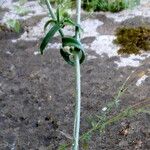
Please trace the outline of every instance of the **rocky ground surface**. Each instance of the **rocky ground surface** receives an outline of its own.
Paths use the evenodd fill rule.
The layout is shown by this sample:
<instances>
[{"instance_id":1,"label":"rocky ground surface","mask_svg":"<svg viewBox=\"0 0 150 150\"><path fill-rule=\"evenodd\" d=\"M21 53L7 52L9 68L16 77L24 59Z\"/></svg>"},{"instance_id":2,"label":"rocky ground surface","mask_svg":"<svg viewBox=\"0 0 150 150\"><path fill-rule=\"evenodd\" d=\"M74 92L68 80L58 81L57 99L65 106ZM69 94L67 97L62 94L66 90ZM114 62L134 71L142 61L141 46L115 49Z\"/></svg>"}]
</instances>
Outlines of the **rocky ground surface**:
<instances>
[{"instance_id":1,"label":"rocky ground surface","mask_svg":"<svg viewBox=\"0 0 150 150\"><path fill-rule=\"evenodd\" d=\"M14 18L19 19L22 25L22 32L18 34L12 32L8 30L4 31L0 31L0 150L57 150L60 145L69 142L72 135L74 102L74 79L74 69L64 62L59 52L60 41L57 34L47 48L48 49L42 57L39 53L39 44L41 39L44 34L43 27L46 20L48 20L45 9L40 7L37 2L33 1L28 2L25 7L30 8L31 12L25 16L20 16L13 13L13 6L11 0L1 4L0 13L0 24L5 23L7 19ZM143 0L141 5L131 10L126 10L115 14L99 12L101 13L88 14L82 11L82 26L85 30L81 37L85 47L87 55L87 59L81 68L82 76L82 98L81 121L81 134L86 132L91 128L87 120L89 116L99 115L108 102L113 100L119 88L125 81L132 72L132 74L127 84L128 88L120 100L120 104L118 109L115 108L109 115L112 116L130 106L137 104L145 105L149 104L150 92L150 53L143 53L140 55L125 55L121 56L116 52L120 47L112 43L115 38L115 30L119 27L128 26L132 27L139 26L150 26L150 9L149 0ZM105 133L101 134L97 131L89 142L89 150L98 150L102 149L107 150L150 150L150 115L147 113L142 113L131 118L128 118L112 124L106 128ZM73 32L71 28L65 28L65 34L72 34Z\"/></svg>"}]
</instances>

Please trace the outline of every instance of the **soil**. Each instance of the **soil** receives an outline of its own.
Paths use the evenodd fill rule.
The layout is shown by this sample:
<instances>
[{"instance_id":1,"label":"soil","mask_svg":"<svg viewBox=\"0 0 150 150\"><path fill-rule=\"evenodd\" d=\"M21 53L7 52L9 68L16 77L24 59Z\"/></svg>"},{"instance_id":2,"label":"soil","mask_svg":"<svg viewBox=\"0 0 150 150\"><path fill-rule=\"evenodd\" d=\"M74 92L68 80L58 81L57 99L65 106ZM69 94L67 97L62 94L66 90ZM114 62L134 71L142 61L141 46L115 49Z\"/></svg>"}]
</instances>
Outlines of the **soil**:
<instances>
[{"instance_id":1,"label":"soil","mask_svg":"<svg viewBox=\"0 0 150 150\"><path fill-rule=\"evenodd\" d=\"M60 145L66 143L70 142L70 135L72 138L73 123L75 100L74 90L75 84L74 69L66 63L60 55L59 51L55 49L48 50L43 56L32 54L39 49L39 40L35 41L20 41L13 44L12 39L19 37L21 35L2 31L0 33L0 150L57 150ZM119 88L130 74L133 71L137 70L131 77L128 83L128 88L124 95L122 96L120 105L118 109L114 109L110 116L119 112L128 107L141 102L150 97L150 59L149 57L142 61L139 67L118 67L115 61L120 59L120 56L109 57L105 54L101 55L97 55L94 51L87 49L87 54L96 58L92 59L87 59L81 68L82 76L82 98L81 121L81 134L87 132L91 127L87 121L89 116L99 115L103 107L109 102L113 100ZM89 150L150 150L150 115L147 113L142 113L134 117L125 119L106 127L105 133L101 134L98 132L95 133L89 143ZM140 76L144 71L148 76L145 81L140 86L136 86L136 83ZM90 37L83 39L83 42L88 45L88 43L94 40L94 37ZM126 135L122 132L126 127L128 125L128 131ZM98 32L102 32L102 28L98 28ZM120 25L114 22L113 29L115 29L115 24ZM106 29L103 34L107 34ZM79 149L83 149L82 144Z\"/></svg>"}]
</instances>

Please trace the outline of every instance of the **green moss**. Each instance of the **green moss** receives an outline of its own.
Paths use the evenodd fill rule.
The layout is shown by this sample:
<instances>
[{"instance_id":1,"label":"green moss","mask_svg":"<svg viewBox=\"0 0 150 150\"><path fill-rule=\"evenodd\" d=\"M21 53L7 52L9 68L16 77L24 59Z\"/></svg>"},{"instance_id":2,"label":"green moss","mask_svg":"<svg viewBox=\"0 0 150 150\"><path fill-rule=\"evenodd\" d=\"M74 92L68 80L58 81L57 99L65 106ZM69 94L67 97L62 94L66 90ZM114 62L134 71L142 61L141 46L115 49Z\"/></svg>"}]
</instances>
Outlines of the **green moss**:
<instances>
[{"instance_id":1,"label":"green moss","mask_svg":"<svg viewBox=\"0 0 150 150\"><path fill-rule=\"evenodd\" d=\"M133 6L139 5L140 1L141 0L83 0L83 9L87 10L88 11L109 11L114 13L117 12L121 11L125 9L135 7Z\"/></svg>"},{"instance_id":2,"label":"green moss","mask_svg":"<svg viewBox=\"0 0 150 150\"><path fill-rule=\"evenodd\" d=\"M3 31L4 32L10 30L4 25L0 24L0 32Z\"/></svg>"},{"instance_id":3,"label":"green moss","mask_svg":"<svg viewBox=\"0 0 150 150\"><path fill-rule=\"evenodd\" d=\"M131 28L127 28L123 27L125 28L120 28L116 31L116 35L117 37L115 41L114 39L114 43L119 44L121 47L118 51L119 54L139 54L143 51L150 51L150 28L142 27Z\"/></svg>"}]
</instances>

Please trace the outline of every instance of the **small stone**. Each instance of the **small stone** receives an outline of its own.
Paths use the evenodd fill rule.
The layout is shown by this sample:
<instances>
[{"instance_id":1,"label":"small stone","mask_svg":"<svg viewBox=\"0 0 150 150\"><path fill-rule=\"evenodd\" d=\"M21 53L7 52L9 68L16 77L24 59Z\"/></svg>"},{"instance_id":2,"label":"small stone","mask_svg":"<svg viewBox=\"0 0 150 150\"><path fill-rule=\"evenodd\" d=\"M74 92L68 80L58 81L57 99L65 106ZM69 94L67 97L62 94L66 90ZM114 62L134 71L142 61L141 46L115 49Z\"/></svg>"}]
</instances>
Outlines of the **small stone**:
<instances>
[{"instance_id":1,"label":"small stone","mask_svg":"<svg viewBox=\"0 0 150 150\"><path fill-rule=\"evenodd\" d=\"M13 54L9 51L6 51L6 54L11 55Z\"/></svg>"},{"instance_id":2,"label":"small stone","mask_svg":"<svg viewBox=\"0 0 150 150\"><path fill-rule=\"evenodd\" d=\"M34 54L35 55L37 55L41 53L39 51L35 51Z\"/></svg>"},{"instance_id":3,"label":"small stone","mask_svg":"<svg viewBox=\"0 0 150 150\"><path fill-rule=\"evenodd\" d=\"M39 147L39 150L47 150L47 148L43 146Z\"/></svg>"},{"instance_id":4,"label":"small stone","mask_svg":"<svg viewBox=\"0 0 150 150\"><path fill-rule=\"evenodd\" d=\"M125 147L129 145L127 141L122 140L122 141L119 142L119 146L121 147Z\"/></svg>"},{"instance_id":5,"label":"small stone","mask_svg":"<svg viewBox=\"0 0 150 150\"><path fill-rule=\"evenodd\" d=\"M103 107L102 110L102 111L106 111L107 109L107 107Z\"/></svg>"}]
</instances>

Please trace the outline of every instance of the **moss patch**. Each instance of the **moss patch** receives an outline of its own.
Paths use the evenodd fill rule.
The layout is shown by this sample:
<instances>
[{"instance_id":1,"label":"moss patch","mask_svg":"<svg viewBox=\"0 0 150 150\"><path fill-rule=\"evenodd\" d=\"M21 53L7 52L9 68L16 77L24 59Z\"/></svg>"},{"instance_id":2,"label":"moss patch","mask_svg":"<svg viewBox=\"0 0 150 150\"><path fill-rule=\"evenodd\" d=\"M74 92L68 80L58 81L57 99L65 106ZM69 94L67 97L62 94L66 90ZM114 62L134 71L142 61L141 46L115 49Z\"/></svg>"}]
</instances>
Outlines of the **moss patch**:
<instances>
[{"instance_id":1,"label":"moss patch","mask_svg":"<svg viewBox=\"0 0 150 150\"><path fill-rule=\"evenodd\" d=\"M114 12L112 13L118 12L131 7L131 8L135 6L140 4L140 0L127 0L129 1L125 0L83 0L83 6L82 4L83 9L84 9L88 11L107 11Z\"/></svg>"},{"instance_id":2,"label":"moss patch","mask_svg":"<svg viewBox=\"0 0 150 150\"><path fill-rule=\"evenodd\" d=\"M112 2L108 0L84 0L83 3L83 7L82 5L83 9L84 9L88 11L97 11L95 12L100 11L104 11L117 12L122 10L126 8L126 5L124 1L123 0L121 1L116 0Z\"/></svg>"},{"instance_id":3,"label":"moss patch","mask_svg":"<svg viewBox=\"0 0 150 150\"><path fill-rule=\"evenodd\" d=\"M11 30L7 28L6 25L4 25L0 24L0 32L7 32Z\"/></svg>"},{"instance_id":4,"label":"moss patch","mask_svg":"<svg viewBox=\"0 0 150 150\"><path fill-rule=\"evenodd\" d=\"M142 27L138 27L134 28L120 28L116 31L116 35L117 37L115 41L114 39L114 43L117 44L118 44L122 47L118 50L118 54L139 54L143 51L150 51L150 28Z\"/></svg>"}]
</instances>

